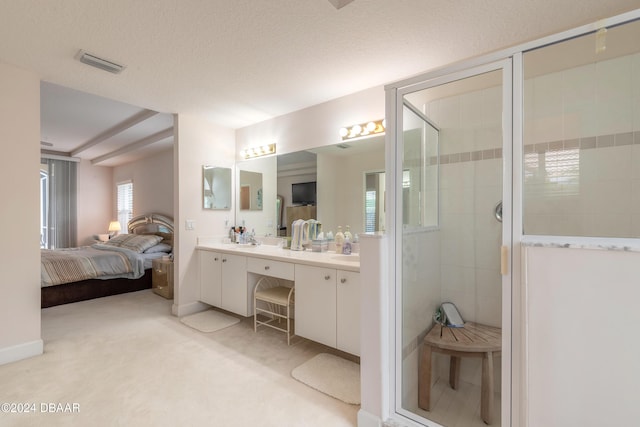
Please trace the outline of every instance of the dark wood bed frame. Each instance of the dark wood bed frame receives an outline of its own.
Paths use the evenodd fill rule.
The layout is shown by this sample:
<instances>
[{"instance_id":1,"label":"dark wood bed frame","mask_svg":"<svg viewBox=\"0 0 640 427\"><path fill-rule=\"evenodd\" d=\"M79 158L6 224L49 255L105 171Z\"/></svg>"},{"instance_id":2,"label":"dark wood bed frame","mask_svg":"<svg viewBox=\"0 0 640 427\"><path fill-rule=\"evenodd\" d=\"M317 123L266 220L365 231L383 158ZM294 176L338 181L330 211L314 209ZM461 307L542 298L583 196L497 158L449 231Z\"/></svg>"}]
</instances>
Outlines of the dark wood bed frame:
<instances>
[{"instance_id":1,"label":"dark wood bed frame","mask_svg":"<svg viewBox=\"0 0 640 427\"><path fill-rule=\"evenodd\" d=\"M135 279L120 278L103 280L99 279L93 279L41 288L41 308L45 308L65 304L147 289L152 288L152 269L147 269L142 277ZM130 233L143 234L158 234L163 236L163 241L173 245L173 221L167 217L159 214L139 215L128 222L128 229Z\"/></svg>"},{"instance_id":2,"label":"dark wood bed frame","mask_svg":"<svg viewBox=\"0 0 640 427\"><path fill-rule=\"evenodd\" d=\"M152 288L152 283L151 279L152 275L151 269L146 269L144 275L138 279L130 279L122 278L103 280L97 279L93 279L53 286L45 287L41 289L41 308L45 308L65 304L82 301L114 295L148 289Z\"/></svg>"}]
</instances>

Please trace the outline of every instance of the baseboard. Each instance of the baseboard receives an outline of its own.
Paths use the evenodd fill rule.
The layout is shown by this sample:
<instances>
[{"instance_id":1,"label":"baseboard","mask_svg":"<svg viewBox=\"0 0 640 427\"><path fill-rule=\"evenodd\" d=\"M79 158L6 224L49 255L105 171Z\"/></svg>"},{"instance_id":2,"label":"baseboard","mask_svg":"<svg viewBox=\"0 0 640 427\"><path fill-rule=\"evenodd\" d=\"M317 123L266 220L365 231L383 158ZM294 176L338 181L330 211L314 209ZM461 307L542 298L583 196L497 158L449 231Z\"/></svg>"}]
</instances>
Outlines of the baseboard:
<instances>
[{"instance_id":1,"label":"baseboard","mask_svg":"<svg viewBox=\"0 0 640 427\"><path fill-rule=\"evenodd\" d=\"M172 304L172 314L178 317L181 317L192 314L209 309L210 305L197 301L189 303L180 305Z\"/></svg>"},{"instance_id":2,"label":"baseboard","mask_svg":"<svg viewBox=\"0 0 640 427\"><path fill-rule=\"evenodd\" d=\"M376 416L362 409L360 409L357 414L357 427L382 427L382 420Z\"/></svg>"},{"instance_id":3,"label":"baseboard","mask_svg":"<svg viewBox=\"0 0 640 427\"><path fill-rule=\"evenodd\" d=\"M37 340L1 349L0 350L0 365L2 365L14 362L31 357L38 356L43 354L43 340Z\"/></svg>"}]
</instances>

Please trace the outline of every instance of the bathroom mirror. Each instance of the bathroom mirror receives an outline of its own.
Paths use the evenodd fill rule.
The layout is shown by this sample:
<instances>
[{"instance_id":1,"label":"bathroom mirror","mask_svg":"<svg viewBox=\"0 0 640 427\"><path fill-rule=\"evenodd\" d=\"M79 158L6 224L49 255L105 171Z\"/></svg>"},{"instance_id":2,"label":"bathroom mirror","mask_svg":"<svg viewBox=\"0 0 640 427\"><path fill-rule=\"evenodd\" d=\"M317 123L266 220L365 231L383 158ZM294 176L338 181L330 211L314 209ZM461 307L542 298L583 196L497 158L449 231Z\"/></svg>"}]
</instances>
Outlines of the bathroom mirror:
<instances>
[{"instance_id":1,"label":"bathroom mirror","mask_svg":"<svg viewBox=\"0 0 640 427\"><path fill-rule=\"evenodd\" d=\"M263 210L263 190L262 173L243 170L240 170L239 192L238 197L240 210Z\"/></svg>"},{"instance_id":2,"label":"bathroom mirror","mask_svg":"<svg viewBox=\"0 0 640 427\"><path fill-rule=\"evenodd\" d=\"M290 222L285 213L288 207L293 206L291 190L293 183L317 182L317 218L322 224L323 231L336 233L337 227L349 225L353 234L365 232L365 214L366 175L371 172L377 172L385 169L385 135L371 137L329 145L303 151L278 155L278 195L283 196L284 210L283 226ZM372 225L373 231L384 231L383 219ZM379 201L383 199L383 184L377 194ZM377 213L383 213L382 209Z\"/></svg>"},{"instance_id":3,"label":"bathroom mirror","mask_svg":"<svg viewBox=\"0 0 640 427\"><path fill-rule=\"evenodd\" d=\"M203 208L214 210L231 210L231 168L216 167L205 165L203 168Z\"/></svg>"}]
</instances>

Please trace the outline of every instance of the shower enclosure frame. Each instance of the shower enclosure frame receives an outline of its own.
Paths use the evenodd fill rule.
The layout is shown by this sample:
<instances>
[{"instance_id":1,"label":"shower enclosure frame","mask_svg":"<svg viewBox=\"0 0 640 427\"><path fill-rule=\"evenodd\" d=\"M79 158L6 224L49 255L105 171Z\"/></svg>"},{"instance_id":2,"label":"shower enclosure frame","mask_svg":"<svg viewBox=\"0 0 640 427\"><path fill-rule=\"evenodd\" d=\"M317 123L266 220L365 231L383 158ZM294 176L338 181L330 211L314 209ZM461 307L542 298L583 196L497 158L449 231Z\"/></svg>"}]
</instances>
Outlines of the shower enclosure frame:
<instances>
[{"instance_id":1,"label":"shower enclosure frame","mask_svg":"<svg viewBox=\"0 0 640 427\"><path fill-rule=\"evenodd\" d=\"M404 95L494 71L502 71L502 147L503 151L502 172L502 197L503 203L502 246L508 248L505 261L506 273L502 275L502 349L502 420L511 420L511 382L512 275L512 181L512 148L513 144L512 109L513 92L512 77L513 67L511 58L505 58L500 60L441 75L425 76L422 80L415 78L387 88L387 110L386 115L390 132L387 133L387 159L388 169L387 194L394 195L389 202L391 215L387 223L393 225L389 231L390 259L394 260L390 267L390 277L392 288L390 315L394 325L392 333L391 345L393 353L390 357L392 362L391 385L394 391L390 406L391 411L399 415L407 422L413 422L417 425L438 425L403 407L402 362L403 358L402 327L403 282L402 257L402 212L403 126Z\"/></svg>"},{"instance_id":2,"label":"shower enclosure frame","mask_svg":"<svg viewBox=\"0 0 640 427\"><path fill-rule=\"evenodd\" d=\"M508 399L502 398L502 426L527 425L529 417L527 399L527 340L526 285L523 281L521 253L521 243L523 238L522 207L523 167L523 53L545 46L598 31L600 28L620 25L640 19L640 9L618 15L476 58L440 68L424 74L386 85L386 116L387 126L386 141L388 212L388 251L390 262L388 273L389 286L388 291L389 305L384 307L383 318L389 319L388 328L381 329L383 357L390 363L384 365L380 380L383 387L381 413L382 421L389 420L392 425L438 425L416 417L400 407L401 391L400 382L401 367L398 340L402 338L398 315L402 296L398 288L402 286L401 254L397 234L403 229L398 227L398 209L402 204L398 172L402 164L396 142L401 139L402 96L422 84L435 85L454 80L468 73L475 74L484 67L491 67L498 63L506 63L503 84L510 80L509 98L504 93L503 116L509 120L503 128L503 139L511 139L508 144L503 144L503 159L510 159L504 164L503 186L510 188L503 191L503 230L510 230L510 248L507 259L510 276L509 286L504 286L502 291L509 295L509 307L503 302L503 327L507 326L510 330L503 329L503 339L509 340L503 347L503 359L510 359L509 369L503 372L502 391L509 394ZM511 320L508 325L504 325L506 317Z\"/></svg>"}]
</instances>

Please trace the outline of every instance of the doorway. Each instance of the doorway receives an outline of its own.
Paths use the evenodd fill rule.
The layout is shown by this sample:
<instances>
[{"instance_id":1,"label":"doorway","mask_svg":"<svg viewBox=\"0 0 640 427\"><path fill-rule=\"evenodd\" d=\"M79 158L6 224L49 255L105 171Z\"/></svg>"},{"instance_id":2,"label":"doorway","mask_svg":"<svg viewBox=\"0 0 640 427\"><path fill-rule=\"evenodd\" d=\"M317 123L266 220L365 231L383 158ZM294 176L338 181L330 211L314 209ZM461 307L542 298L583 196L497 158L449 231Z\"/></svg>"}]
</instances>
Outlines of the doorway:
<instances>
[{"instance_id":1,"label":"doorway","mask_svg":"<svg viewBox=\"0 0 640 427\"><path fill-rule=\"evenodd\" d=\"M510 355L511 305L510 247L511 243L511 60L499 62L444 76L397 89L395 94L396 160L393 170L396 199L394 220L395 252L396 328L395 361L395 411L414 421L427 426L509 425L511 360ZM487 338L475 336L478 329L491 335L492 351L473 352L474 347L460 341ZM448 325L443 315L443 303L453 303L465 324ZM446 338L454 336L456 347L446 345Z\"/></svg>"}]
</instances>

